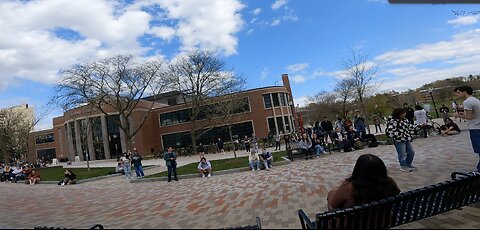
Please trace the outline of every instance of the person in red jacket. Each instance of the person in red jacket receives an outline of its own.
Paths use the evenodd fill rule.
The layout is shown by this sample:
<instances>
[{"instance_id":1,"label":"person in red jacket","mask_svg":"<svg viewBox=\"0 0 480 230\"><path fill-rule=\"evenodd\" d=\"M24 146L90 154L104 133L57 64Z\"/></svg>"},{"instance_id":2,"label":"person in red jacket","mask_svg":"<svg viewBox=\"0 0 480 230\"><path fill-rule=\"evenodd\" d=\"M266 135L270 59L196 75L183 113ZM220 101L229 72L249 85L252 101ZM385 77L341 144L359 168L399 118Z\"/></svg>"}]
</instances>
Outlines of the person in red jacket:
<instances>
[{"instance_id":1,"label":"person in red jacket","mask_svg":"<svg viewBox=\"0 0 480 230\"><path fill-rule=\"evenodd\" d=\"M28 185L33 185L38 183L41 179L40 174L37 170L32 170L32 172L28 177L28 181L26 182L30 184Z\"/></svg>"}]
</instances>

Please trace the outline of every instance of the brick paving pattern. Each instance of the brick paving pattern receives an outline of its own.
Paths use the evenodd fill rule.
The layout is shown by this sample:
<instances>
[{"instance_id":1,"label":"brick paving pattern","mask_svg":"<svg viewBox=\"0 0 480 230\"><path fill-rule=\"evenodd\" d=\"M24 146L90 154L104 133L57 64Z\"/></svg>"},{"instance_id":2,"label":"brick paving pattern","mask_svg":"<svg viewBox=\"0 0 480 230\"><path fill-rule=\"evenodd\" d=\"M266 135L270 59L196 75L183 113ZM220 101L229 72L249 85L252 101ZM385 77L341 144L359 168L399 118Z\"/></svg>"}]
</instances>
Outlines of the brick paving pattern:
<instances>
[{"instance_id":1,"label":"brick paving pattern","mask_svg":"<svg viewBox=\"0 0 480 230\"><path fill-rule=\"evenodd\" d=\"M206 178L187 179L176 182L129 183L122 177L115 177L77 185L63 187L47 184L29 186L22 184L0 183L0 201L3 211L0 217L0 228L31 228L38 225L74 228L85 228L99 223L108 228L221 228L254 224L256 215L260 217L264 228L301 228L296 210L304 209L309 216L313 217L314 213L326 210L326 193L338 184L351 173L356 160L361 154L372 153L382 158L386 164L390 174L397 182L402 191L405 191L447 180L453 171L473 171L478 161L478 155L474 155L467 132L463 132L458 136L419 138L413 142L416 153L414 164L419 168L414 173L400 172L394 146L383 146L346 153L333 152L316 159L307 161L300 159L290 164L276 167L269 171L243 172ZM406 225L399 228L480 228L480 207L470 206L431 218ZM151 173L161 170L164 166L151 169ZM460 123L461 128L465 129L465 123Z\"/></svg>"}]
</instances>

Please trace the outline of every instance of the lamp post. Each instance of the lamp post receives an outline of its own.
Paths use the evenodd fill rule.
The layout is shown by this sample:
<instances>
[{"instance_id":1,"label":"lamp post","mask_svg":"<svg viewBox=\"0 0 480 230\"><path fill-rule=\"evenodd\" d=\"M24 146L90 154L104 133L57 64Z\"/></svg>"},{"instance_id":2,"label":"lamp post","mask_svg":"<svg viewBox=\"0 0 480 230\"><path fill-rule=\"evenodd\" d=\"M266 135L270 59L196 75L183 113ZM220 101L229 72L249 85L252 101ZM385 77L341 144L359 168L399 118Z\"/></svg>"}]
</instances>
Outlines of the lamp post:
<instances>
[{"instance_id":1,"label":"lamp post","mask_svg":"<svg viewBox=\"0 0 480 230\"><path fill-rule=\"evenodd\" d=\"M430 95L433 103L437 118L439 118L439 115L436 105L433 95L433 89L430 89L429 92Z\"/></svg>"}]
</instances>

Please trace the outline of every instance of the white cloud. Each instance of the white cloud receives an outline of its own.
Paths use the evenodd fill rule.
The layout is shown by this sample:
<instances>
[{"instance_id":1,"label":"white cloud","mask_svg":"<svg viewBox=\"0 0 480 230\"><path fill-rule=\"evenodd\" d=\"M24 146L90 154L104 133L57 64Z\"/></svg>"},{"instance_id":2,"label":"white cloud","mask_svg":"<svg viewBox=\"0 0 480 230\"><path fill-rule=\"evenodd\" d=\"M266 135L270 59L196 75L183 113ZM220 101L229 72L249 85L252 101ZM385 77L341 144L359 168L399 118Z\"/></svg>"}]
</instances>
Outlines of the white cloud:
<instances>
[{"instance_id":1,"label":"white cloud","mask_svg":"<svg viewBox=\"0 0 480 230\"><path fill-rule=\"evenodd\" d=\"M460 16L455 19L451 20L450 20L446 23L451 24L457 26L464 26L476 24L480 19L480 15L472 15L468 16Z\"/></svg>"},{"instance_id":2,"label":"white cloud","mask_svg":"<svg viewBox=\"0 0 480 230\"><path fill-rule=\"evenodd\" d=\"M300 75L295 75L297 76L293 76L291 79L293 82L299 84L304 82L308 79L304 76Z\"/></svg>"},{"instance_id":3,"label":"white cloud","mask_svg":"<svg viewBox=\"0 0 480 230\"><path fill-rule=\"evenodd\" d=\"M255 15L259 15L262 11L262 9L261 8L257 8L251 12L253 13L251 14Z\"/></svg>"},{"instance_id":4,"label":"white cloud","mask_svg":"<svg viewBox=\"0 0 480 230\"><path fill-rule=\"evenodd\" d=\"M280 19L276 19L272 21L271 26L276 26L280 24L281 20Z\"/></svg>"},{"instance_id":5,"label":"white cloud","mask_svg":"<svg viewBox=\"0 0 480 230\"><path fill-rule=\"evenodd\" d=\"M297 63L299 64L294 64L286 67L289 72L294 73L300 72L305 70L307 67L308 69L309 63Z\"/></svg>"},{"instance_id":6,"label":"white cloud","mask_svg":"<svg viewBox=\"0 0 480 230\"><path fill-rule=\"evenodd\" d=\"M294 98L295 107L296 106L303 107L307 105L307 103L308 97L302 97L298 98Z\"/></svg>"},{"instance_id":7,"label":"white cloud","mask_svg":"<svg viewBox=\"0 0 480 230\"><path fill-rule=\"evenodd\" d=\"M139 56L145 55L152 47L148 47L155 44L141 44L139 38L147 34L152 34L161 39L168 41L178 36L182 51L195 47L217 51L229 55L235 54L238 42L236 35L244 25L239 11L246 7L237 0L147 0L128 5L121 0L99 0L95 1L85 0L70 1L62 0L50 0L48 1L0 1L0 23L2 30L0 34L0 89L7 87L16 78L33 80L38 82L49 83L57 81L59 70L67 68L76 63L88 60L107 57L116 54L130 53ZM58 29L76 34L77 39L71 39L67 36L58 36ZM154 9L155 6L160 13L144 12L143 8ZM155 26L149 25L155 19Z\"/></svg>"},{"instance_id":8,"label":"white cloud","mask_svg":"<svg viewBox=\"0 0 480 230\"><path fill-rule=\"evenodd\" d=\"M175 35L175 29L170 27L164 26L161 26L157 27L152 27L150 30L150 32L154 34L154 35L167 41L170 41Z\"/></svg>"},{"instance_id":9,"label":"white cloud","mask_svg":"<svg viewBox=\"0 0 480 230\"><path fill-rule=\"evenodd\" d=\"M276 10L287 4L289 2L286 0L276 0L271 6L272 9L275 10Z\"/></svg>"}]
</instances>

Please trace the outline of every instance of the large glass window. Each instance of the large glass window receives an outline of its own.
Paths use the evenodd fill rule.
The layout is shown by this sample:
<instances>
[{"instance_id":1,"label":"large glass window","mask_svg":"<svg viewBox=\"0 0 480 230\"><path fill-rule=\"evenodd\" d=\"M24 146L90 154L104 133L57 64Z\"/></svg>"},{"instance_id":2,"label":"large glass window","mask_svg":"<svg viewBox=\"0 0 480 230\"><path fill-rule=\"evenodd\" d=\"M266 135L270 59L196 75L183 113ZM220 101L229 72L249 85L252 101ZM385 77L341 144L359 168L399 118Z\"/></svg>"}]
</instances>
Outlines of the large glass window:
<instances>
[{"instance_id":1,"label":"large glass window","mask_svg":"<svg viewBox=\"0 0 480 230\"><path fill-rule=\"evenodd\" d=\"M72 134L71 138L72 142L73 150L75 156L78 156L77 149L76 143L77 145L76 139L75 124L76 123L72 121L72 122L69 123L71 131L71 136Z\"/></svg>"},{"instance_id":2,"label":"large glass window","mask_svg":"<svg viewBox=\"0 0 480 230\"><path fill-rule=\"evenodd\" d=\"M56 157L56 152L54 148L50 148L52 149L47 149L37 150L37 158L40 159L48 160L49 161Z\"/></svg>"},{"instance_id":3,"label":"large glass window","mask_svg":"<svg viewBox=\"0 0 480 230\"><path fill-rule=\"evenodd\" d=\"M272 107L272 103L271 99L270 94L265 94L263 95L265 106L265 108L270 108Z\"/></svg>"},{"instance_id":4,"label":"large glass window","mask_svg":"<svg viewBox=\"0 0 480 230\"><path fill-rule=\"evenodd\" d=\"M289 116L284 116L285 124L285 128L289 134L291 131L292 131L290 125L291 127L290 123Z\"/></svg>"},{"instance_id":5,"label":"large glass window","mask_svg":"<svg viewBox=\"0 0 480 230\"><path fill-rule=\"evenodd\" d=\"M272 93L273 103L274 107L279 107L280 105L279 97L279 93Z\"/></svg>"},{"instance_id":6,"label":"large glass window","mask_svg":"<svg viewBox=\"0 0 480 230\"><path fill-rule=\"evenodd\" d=\"M215 144L219 137L226 142L230 141L229 131L227 126L221 126L210 129L209 131L204 130L199 130L198 133L205 132L197 140L197 144L201 143L205 145ZM186 147L191 145L191 139L190 132L180 132L182 133L177 133L162 135L163 147L165 148L172 147L179 148ZM237 136L238 137L250 136L253 132L253 125L251 121L232 125L232 133L233 137Z\"/></svg>"},{"instance_id":7,"label":"large glass window","mask_svg":"<svg viewBox=\"0 0 480 230\"><path fill-rule=\"evenodd\" d=\"M47 134L39 135L35 136L35 143L37 144L41 144L54 142L54 135L53 133L49 133Z\"/></svg>"},{"instance_id":8,"label":"large glass window","mask_svg":"<svg viewBox=\"0 0 480 230\"><path fill-rule=\"evenodd\" d=\"M286 95L287 94L283 93L278 94L280 95L280 102L281 106L287 106L286 97Z\"/></svg>"},{"instance_id":9,"label":"large glass window","mask_svg":"<svg viewBox=\"0 0 480 230\"><path fill-rule=\"evenodd\" d=\"M284 132L284 125L282 117L280 116L281 117L276 117L278 128L278 133L282 132L283 134Z\"/></svg>"},{"instance_id":10,"label":"large glass window","mask_svg":"<svg viewBox=\"0 0 480 230\"><path fill-rule=\"evenodd\" d=\"M277 131L274 118L272 117L267 119L269 120L268 121L269 133L276 133Z\"/></svg>"},{"instance_id":11,"label":"large glass window","mask_svg":"<svg viewBox=\"0 0 480 230\"><path fill-rule=\"evenodd\" d=\"M96 160L106 159L105 154L103 140L103 135L101 123L101 117L94 117L96 118L92 118L92 133L93 143L95 154Z\"/></svg>"},{"instance_id":12,"label":"large glass window","mask_svg":"<svg viewBox=\"0 0 480 230\"><path fill-rule=\"evenodd\" d=\"M119 126L120 122L119 115L110 115L106 117L107 123L107 130L109 143L110 153L112 158L119 158L122 154L122 149L120 135L120 131Z\"/></svg>"}]
</instances>

